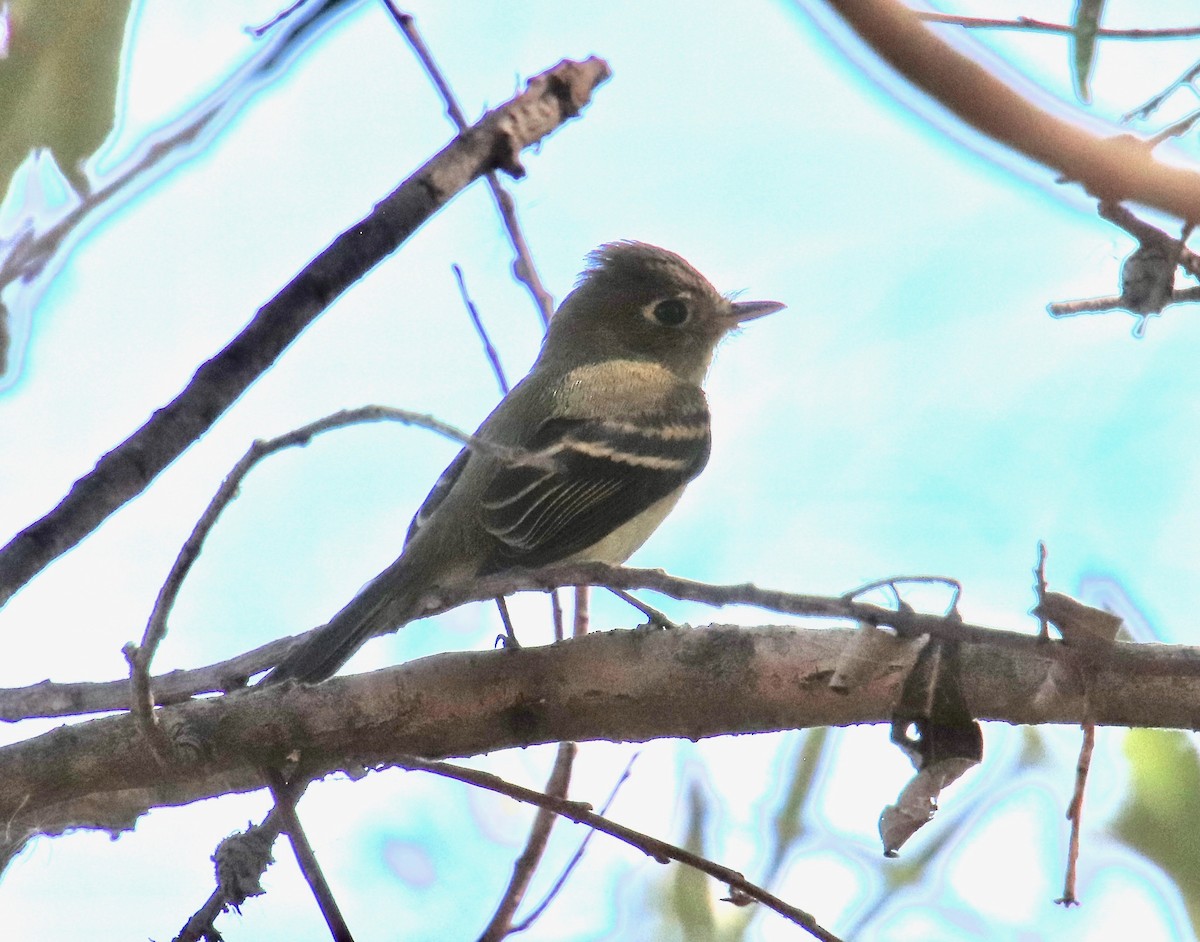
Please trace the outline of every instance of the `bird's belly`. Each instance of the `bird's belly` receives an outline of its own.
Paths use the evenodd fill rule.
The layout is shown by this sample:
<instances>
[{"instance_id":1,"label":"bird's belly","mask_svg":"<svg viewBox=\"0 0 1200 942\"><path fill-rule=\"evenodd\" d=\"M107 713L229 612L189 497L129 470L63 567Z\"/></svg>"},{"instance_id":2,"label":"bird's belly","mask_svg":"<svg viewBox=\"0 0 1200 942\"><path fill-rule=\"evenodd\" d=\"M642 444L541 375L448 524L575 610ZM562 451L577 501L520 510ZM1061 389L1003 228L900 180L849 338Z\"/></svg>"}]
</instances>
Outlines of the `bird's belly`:
<instances>
[{"instance_id":1,"label":"bird's belly","mask_svg":"<svg viewBox=\"0 0 1200 942\"><path fill-rule=\"evenodd\" d=\"M633 519L618 527L596 543L566 558L562 562L601 562L613 565L621 564L649 538L677 503L683 492L683 487L659 500Z\"/></svg>"}]
</instances>

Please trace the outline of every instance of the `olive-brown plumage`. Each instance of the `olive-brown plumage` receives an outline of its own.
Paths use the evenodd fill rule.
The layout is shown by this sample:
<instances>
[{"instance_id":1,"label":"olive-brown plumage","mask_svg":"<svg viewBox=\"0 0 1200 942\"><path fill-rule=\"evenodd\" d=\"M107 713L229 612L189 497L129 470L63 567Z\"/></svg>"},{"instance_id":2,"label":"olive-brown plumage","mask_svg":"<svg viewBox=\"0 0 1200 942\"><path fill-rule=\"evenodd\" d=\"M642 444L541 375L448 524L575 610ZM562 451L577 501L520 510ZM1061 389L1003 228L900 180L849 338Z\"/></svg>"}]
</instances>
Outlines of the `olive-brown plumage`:
<instances>
[{"instance_id":1,"label":"olive-brown plumage","mask_svg":"<svg viewBox=\"0 0 1200 942\"><path fill-rule=\"evenodd\" d=\"M314 682L332 675L370 636L397 628L421 614L423 595L484 575L575 560L621 563L649 537L707 461L711 442L708 407L702 385L718 341L739 323L783 308L778 302L737 302L727 299L679 255L642 242L617 242L597 248L574 289L554 314L534 367L479 426L477 437L527 453L531 460L513 463L490 451L464 449L443 473L416 515L399 558L373 580L321 630L292 650L266 679Z\"/></svg>"}]
</instances>

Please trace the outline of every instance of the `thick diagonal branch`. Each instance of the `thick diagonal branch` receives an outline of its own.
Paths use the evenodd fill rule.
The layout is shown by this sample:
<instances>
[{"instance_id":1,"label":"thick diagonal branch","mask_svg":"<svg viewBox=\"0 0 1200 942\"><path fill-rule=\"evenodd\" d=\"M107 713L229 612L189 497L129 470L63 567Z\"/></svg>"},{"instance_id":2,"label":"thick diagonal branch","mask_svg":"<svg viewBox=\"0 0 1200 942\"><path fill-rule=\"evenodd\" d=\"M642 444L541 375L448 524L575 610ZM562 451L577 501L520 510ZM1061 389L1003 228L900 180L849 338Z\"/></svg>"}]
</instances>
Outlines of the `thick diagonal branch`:
<instances>
[{"instance_id":1,"label":"thick diagonal branch","mask_svg":"<svg viewBox=\"0 0 1200 942\"><path fill-rule=\"evenodd\" d=\"M587 104L595 87L610 75L603 60L592 58L582 62L565 61L530 81L525 91L488 114L453 141L377 205L369 215L342 233L254 316L249 325L220 352L201 366L181 393L155 413L138 431L100 459L95 468L78 480L56 508L18 534L0 552L0 606L52 560L74 546L119 507L145 489L161 471L198 439L330 303L408 238L424 222L471 182L493 169L520 176L519 152L543 139Z\"/></svg>"},{"instance_id":2,"label":"thick diagonal branch","mask_svg":"<svg viewBox=\"0 0 1200 942\"><path fill-rule=\"evenodd\" d=\"M1088 192L1100 198L1118 201L1130 200L1155 207L1185 220L1200 220L1200 173L1154 160L1150 147L1114 125L1108 137L1053 114L1050 107L1041 107L940 38L898 0L827 0L828 5L888 64L954 114L994 140L1056 171L1064 179L1081 183Z\"/></svg>"}]
</instances>

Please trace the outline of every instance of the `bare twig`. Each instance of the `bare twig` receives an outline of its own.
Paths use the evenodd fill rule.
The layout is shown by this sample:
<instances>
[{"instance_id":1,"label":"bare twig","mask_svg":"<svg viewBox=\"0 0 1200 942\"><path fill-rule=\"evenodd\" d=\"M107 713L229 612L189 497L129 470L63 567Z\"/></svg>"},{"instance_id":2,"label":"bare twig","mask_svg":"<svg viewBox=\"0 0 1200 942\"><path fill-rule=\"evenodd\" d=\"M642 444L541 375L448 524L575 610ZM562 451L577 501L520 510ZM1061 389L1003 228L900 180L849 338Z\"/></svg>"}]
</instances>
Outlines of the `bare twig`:
<instances>
[{"instance_id":1,"label":"bare twig","mask_svg":"<svg viewBox=\"0 0 1200 942\"><path fill-rule=\"evenodd\" d=\"M388 764L412 770L427 771L502 794L519 801L533 804L621 840L662 864L675 860L718 879L733 889L761 903L802 928L823 942L839 942L837 937L819 925L813 917L747 880L742 874L679 847L613 822L596 813L585 803L555 798L508 782L492 774L443 762L434 762L410 756Z\"/></svg>"},{"instance_id":2,"label":"bare twig","mask_svg":"<svg viewBox=\"0 0 1200 942\"><path fill-rule=\"evenodd\" d=\"M1128 312L1125 297L1119 296L1106 296L1062 302L1052 302L1046 306L1047 313L1054 318L1064 318L1087 314L1123 311ZM1169 303L1174 304L1200 301L1200 287L1189 287L1174 290ZM1134 315L1140 317L1144 315Z\"/></svg>"},{"instance_id":3,"label":"bare twig","mask_svg":"<svg viewBox=\"0 0 1200 942\"><path fill-rule=\"evenodd\" d=\"M1153 242L1163 242L1174 243L1178 241L1159 228L1140 219L1119 201L1103 200L1098 204L1097 213L1100 217L1122 229L1140 243Z\"/></svg>"},{"instance_id":4,"label":"bare twig","mask_svg":"<svg viewBox=\"0 0 1200 942\"><path fill-rule=\"evenodd\" d=\"M1190 131L1200 119L1200 110L1196 110L1183 118L1167 126L1147 139L1147 146L1155 147L1173 137L1180 137Z\"/></svg>"},{"instance_id":5,"label":"bare twig","mask_svg":"<svg viewBox=\"0 0 1200 942\"><path fill-rule=\"evenodd\" d=\"M553 589L548 592L551 604L551 612L555 641L562 641L565 636L563 611L558 589Z\"/></svg>"},{"instance_id":6,"label":"bare twig","mask_svg":"<svg viewBox=\"0 0 1200 942\"><path fill-rule=\"evenodd\" d=\"M575 852L555 882L543 898L523 920L513 925L509 934L515 934L526 930L532 926L558 895L575 868L582 859L595 830L589 829ZM635 753L628 761L621 775L614 784L608 796L598 812L602 816L606 815L621 787L630 777L632 767L640 753Z\"/></svg>"},{"instance_id":7,"label":"bare twig","mask_svg":"<svg viewBox=\"0 0 1200 942\"><path fill-rule=\"evenodd\" d=\"M47 680L21 688L0 689L0 722L14 722L35 717L57 717L131 710L129 679L125 678L106 682L55 683ZM156 706L178 703L204 693L222 693L245 686L248 678L279 661L292 645L291 638L279 639L223 662L192 670L178 670L153 678L152 690Z\"/></svg>"},{"instance_id":8,"label":"bare twig","mask_svg":"<svg viewBox=\"0 0 1200 942\"><path fill-rule=\"evenodd\" d=\"M170 739L158 723L154 710L153 696L149 672L149 660L142 653L142 649L130 642L124 646L122 652L130 669L130 709L147 743L160 763L170 761L172 754L172 747Z\"/></svg>"},{"instance_id":9,"label":"bare twig","mask_svg":"<svg viewBox=\"0 0 1200 942\"><path fill-rule=\"evenodd\" d=\"M1193 84L1200 75L1200 61L1191 66L1178 78L1164 89L1164 90L1122 116L1121 121L1126 123L1135 118L1146 119L1164 103L1178 89L1186 86L1194 88Z\"/></svg>"},{"instance_id":10,"label":"bare twig","mask_svg":"<svg viewBox=\"0 0 1200 942\"><path fill-rule=\"evenodd\" d=\"M480 937L480 942L496 942L512 932L512 921L527 891L533 876L541 861L557 816L543 808L537 813L524 849L514 864L512 877L491 920ZM559 744L555 761L545 789L547 795L563 799L567 796L573 762L578 749L574 743L564 742ZM576 587L575 598L573 636L580 637L588 631L588 587Z\"/></svg>"},{"instance_id":11,"label":"bare twig","mask_svg":"<svg viewBox=\"0 0 1200 942\"><path fill-rule=\"evenodd\" d=\"M1036 611L1039 622L1039 628L1038 637L1041 642L1049 641L1049 622L1043 607L1048 586L1045 575L1045 565L1047 553L1044 541L1039 540L1037 546L1037 562L1034 570L1035 582Z\"/></svg>"},{"instance_id":12,"label":"bare twig","mask_svg":"<svg viewBox=\"0 0 1200 942\"><path fill-rule=\"evenodd\" d=\"M1080 843L1080 834L1082 823L1082 812L1085 789L1095 742L1096 725L1089 722L1081 725L1083 736L1077 766L1074 793L1067 812L1071 826L1063 896L1055 902L1066 907L1080 905L1076 893L1076 877Z\"/></svg>"},{"instance_id":13,"label":"bare twig","mask_svg":"<svg viewBox=\"0 0 1200 942\"><path fill-rule=\"evenodd\" d=\"M287 833L299 867L316 901L329 929L334 942L353 942L353 937L300 821L296 813L296 803L305 786L304 776L298 776L293 783L287 782L279 772L272 768L265 768L264 773L275 801L274 812L278 813L282 822L282 830Z\"/></svg>"},{"instance_id":14,"label":"bare twig","mask_svg":"<svg viewBox=\"0 0 1200 942\"><path fill-rule=\"evenodd\" d=\"M199 556L204 542L226 507L236 498L247 474L260 461L287 448L306 446L318 435L350 426L372 422L394 422L427 429L463 444L509 460L521 461L519 453L471 435L430 415L380 405L370 405L340 410L272 439L256 440L227 474L182 547L157 597L139 648L147 667L166 634L167 619L187 575Z\"/></svg>"},{"instance_id":15,"label":"bare twig","mask_svg":"<svg viewBox=\"0 0 1200 942\"><path fill-rule=\"evenodd\" d=\"M131 670L131 708L156 752L163 760L169 756L170 744L155 723L149 670L152 659L167 630L167 618L188 573L199 555L205 540L225 508L237 495L245 477L258 462L283 449L309 444L314 437L325 432L367 422L390 421L429 429L466 445L517 463L527 460L522 453L468 434L429 415L389 407L373 405L338 411L274 439L255 441L225 478L188 537L158 595L140 645L127 644L124 651Z\"/></svg>"},{"instance_id":16,"label":"bare twig","mask_svg":"<svg viewBox=\"0 0 1200 942\"><path fill-rule=\"evenodd\" d=\"M995 18L975 17L919 11L915 14L923 21L972 29L1017 30L1032 32L1057 33L1071 35L1076 31L1071 25L1042 21L1022 16L1010 20ZM1159 40L1192 38L1200 35L1200 26L1153 29L1135 29L1098 28L1095 35L1099 38L1126 40Z\"/></svg>"},{"instance_id":17,"label":"bare twig","mask_svg":"<svg viewBox=\"0 0 1200 942\"><path fill-rule=\"evenodd\" d=\"M369 421L395 421L428 428L475 447L494 448L430 416L379 406L368 406L353 410L343 410L272 440L254 442L225 478L186 540L158 594L140 644L129 644L122 650L130 667L130 707L155 753L165 761L170 757L170 741L156 724L153 711L154 701L149 671L152 660L167 631L167 620L185 578L198 557L205 540L225 508L236 496L246 475L259 461L284 448L307 445L315 435L334 429Z\"/></svg>"},{"instance_id":18,"label":"bare twig","mask_svg":"<svg viewBox=\"0 0 1200 942\"><path fill-rule=\"evenodd\" d=\"M144 490L157 475L197 439L334 299L396 248L439 208L481 174L496 168L520 176L519 152L544 138L566 120L577 115L597 85L609 76L607 65L595 57L582 63L564 62L530 81L526 90L464 132L377 205L371 214L342 233L257 314L248 326L218 354L200 367L186 388L121 445L106 454L51 512L25 529L0 550L0 606L53 559L70 549L121 505Z\"/></svg>"},{"instance_id":19,"label":"bare twig","mask_svg":"<svg viewBox=\"0 0 1200 942\"><path fill-rule=\"evenodd\" d=\"M533 876L542 858L557 815L545 808L539 808L524 849L513 865L512 877L492 918L479 938L480 942L498 942L511 932L512 920L526 893ZM560 799L566 799L573 762L578 747L573 743L559 743L554 764L545 789L546 795Z\"/></svg>"},{"instance_id":20,"label":"bare twig","mask_svg":"<svg viewBox=\"0 0 1200 942\"><path fill-rule=\"evenodd\" d=\"M260 38L276 26L287 19L306 4L309 0L296 0L292 4L281 10L265 22L258 26L248 26L243 29L250 35Z\"/></svg>"},{"instance_id":21,"label":"bare twig","mask_svg":"<svg viewBox=\"0 0 1200 942\"><path fill-rule=\"evenodd\" d=\"M609 588L611 593L640 612L648 619L648 623L655 625L663 629L676 629L680 627L662 611L644 602L632 594L623 590Z\"/></svg>"},{"instance_id":22,"label":"bare twig","mask_svg":"<svg viewBox=\"0 0 1200 942\"><path fill-rule=\"evenodd\" d=\"M198 942L221 938L214 934L213 924L218 916L225 910L227 903L224 895L220 889L215 889L207 900L188 920L172 942Z\"/></svg>"},{"instance_id":23,"label":"bare twig","mask_svg":"<svg viewBox=\"0 0 1200 942\"><path fill-rule=\"evenodd\" d=\"M457 281L461 297L477 334L484 346L484 350L500 389L502 395L507 395L510 387L498 354L482 321L475 305L468 292L461 267L457 264L453 264L452 269Z\"/></svg>"},{"instance_id":24,"label":"bare twig","mask_svg":"<svg viewBox=\"0 0 1200 942\"><path fill-rule=\"evenodd\" d=\"M494 173L488 173L485 177L515 252L513 269L515 277L526 286L534 301L544 326L548 325L554 309L553 298L542 284L518 221L514 201ZM393 0L384 0L385 5L417 56L444 102L448 117L460 130L468 126L465 117L448 83L424 42L411 15L401 11Z\"/></svg>"},{"instance_id":25,"label":"bare twig","mask_svg":"<svg viewBox=\"0 0 1200 942\"><path fill-rule=\"evenodd\" d=\"M586 585L575 586L575 598L573 628L572 636L578 638L588 633L590 625L590 587Z\"/></svg>"},{"instance_id":26,"label":"bare twig","mask_svg":"<svg viewBox=\"0 0 1200 942\"><path fill-rule=\"evenodd\" d=\"M222 117L220 103L202 111L188 119L177 119L173 129L160 129L149 136L146 144L119 169L100 181L96 188L84 195L54 222L35 235L31 229L5 247L0 265L0 291L18 279L29 280L37 277L49 261L56 256L72 234L81 228L85 220L99 221L104 215L97 212L133 183L147 185L157 177L150 172L173 157L171 166L175 166L199 140L203 140Z\"/></svg>"},{"instance_id":27,"label":"bare twig","mask_svg":"<svg viewBox=\"0 0 1200 942\"><path fill-rule=\"evenodd\" d=\"M943 585L951 590L951 598L947 609L947 613L956 611L962 595L962 586L959 580L944 576L925 574L921 575L903 575L867 582L844 594L843 598L854 600L876 589L889 588L899 608L905 605L898 587L904 583Z\"/></svg>"}]
</instances>

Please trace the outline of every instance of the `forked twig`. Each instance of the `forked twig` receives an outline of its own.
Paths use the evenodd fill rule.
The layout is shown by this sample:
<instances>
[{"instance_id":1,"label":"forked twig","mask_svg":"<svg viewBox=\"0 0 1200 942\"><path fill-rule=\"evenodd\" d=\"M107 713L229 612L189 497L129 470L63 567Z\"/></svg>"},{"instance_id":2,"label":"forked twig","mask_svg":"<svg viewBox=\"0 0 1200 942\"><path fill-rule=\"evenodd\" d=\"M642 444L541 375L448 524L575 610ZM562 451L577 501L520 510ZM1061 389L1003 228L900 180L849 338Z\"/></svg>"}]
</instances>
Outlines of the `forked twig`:
<instances>
[{"instance_id":1,"label":"forked twig","mask_svg":"<svg viewBox=\"0 0 1200 942\"><path fill-rule=\"evenodd\" d=\"M290 447L305 446L316 436L325 432L367 422L390 421L429 429L466 445L517 463L527 460L520 452L468 434L429 415L389 407L373 405L339 411L272 439L255 441L224 479L182 547L157 597L140 645L129 644L122 650L130 667L130 707L155 754L163 761L170 759L171 747L169 739L157 724L153 710L154 700L149 671L152 660L167 631L167 619L187 575L198 558L204 542L224 510L237 495L244 479L253 467L268 456Z\"/></svg>"},{"instance_id":2,"label":"forked twig","mask_svg":"<svg viewBox=\"0 0 1200 942\"><path fill-rule=\"evenodd\" d=\"M280 815L283 831L287 833L299 867L316 901L329 929L334 942L355 942L296 812L297 796L304 791L303 776L298 775L296 780L300 785L288 783L278 771L272 768L265 768L264 773L275 802L274 811Z\"/></svg>"},{"instance_id":3,"label":"forked twig","mask_svg":"<svg viewBox=\"0 0 1200 942\"><path fill-rule=\"evenodd\" d=\"M524 849L513 866L513 875L491 920L480 937L480 942L497 942L513 931L512 922L516 912L524 898L534 874L543 857L557 815L541 807L537 813ZM562 799L566 799L574 759L578 749L574 743L564 742L558 745L556 759L545 789L547 795ZM588 600L589 587L576 587L573 636L579 637L587 633L589 622Z\"/></svg>"},{"instance_id":4,"label":"forked twig","mask_svg":"<svg viewBox=\"0 0 1200 942\"><path fill-rule=\"evenodd\" d=\"M579 846L557 879L543 898L523 920L513 925L509 934L515 934L526 930L540 917L561 891L574 869L582 859L591 838L597 831L589 828ZM630 777L632 766L640 753L635 753L629 760L621 775L614 784L608 796L598 812L602 816L606 815L621 787Z\"/></svg>"},{"instance_id":5,"label":"forked twig","mask_svg":"<svg viewBox=\"0 0 1200 942\"><path fill-rule=\"evenodd\" d=\"M514 200L503 186L495 173L488 173L485 178L507 232L516 256L513 266L514 276L527 288L533 299L544 326L548 325L554 309L553 299L541 281L517 218ZM448 117L461 130L467 128L467 121L448 82L433 58L416 27L414 18L399 9L393 0L384 0L385 6L406 38L444 102Z\"/></svg>"},{"instance_id":6,"label":"forked twig","mask_svg":"<svg viewBox=\"0 0 1200 942\"><path fill-rule=\"evenodd\" d=\"M523 899L546 848L553 825L558 816L545 808L539 808L522 852L514 863L512 877L489 923L479 937L479 942L498 942L513 931L512 920ZM564 742L558 745L555 761L545 789L547 795L560 799L566 799L572 766L577 750L575 743Z\"/></svg>"},{"instance_id":7,"label":"forked twig","mask_svg":"<svg viewBox=\"0 0 1200 942\"><path fill-rule=\"evenodd\" d=\"M502 794L517 800L549 809L555 813L621 840L660 863L674 860L708 874L728 885L732 891L759 902L804 929L821 942L840 942L837 936L820 926L812 916L749 881L740 873L677 846L615 823L592 811L591 806L584 803L555 798L508 782L490 773L442 762L431 761L411 756L387 765L416 770L427 771Z\"/></svg>"}]
</instances>

